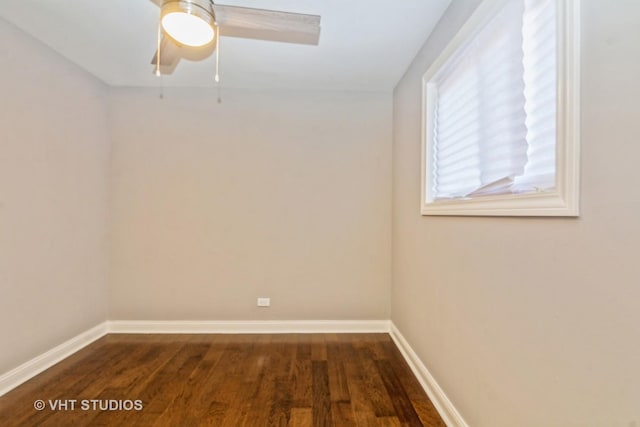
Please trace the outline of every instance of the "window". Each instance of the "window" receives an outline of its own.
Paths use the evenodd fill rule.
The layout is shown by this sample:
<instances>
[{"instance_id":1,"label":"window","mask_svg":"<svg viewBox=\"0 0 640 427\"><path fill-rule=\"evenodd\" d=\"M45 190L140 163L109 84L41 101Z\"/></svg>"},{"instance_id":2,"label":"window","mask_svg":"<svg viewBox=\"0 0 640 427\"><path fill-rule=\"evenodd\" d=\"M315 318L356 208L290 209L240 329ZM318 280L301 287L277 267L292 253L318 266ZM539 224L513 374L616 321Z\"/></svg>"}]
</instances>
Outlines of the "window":
<instances>
[{"instance_id":1,"label":"window","mask_svg":"<svg viewBox=\"0 0 640 427\"><path fill-rule=\"evenodd\" d=\"M579 70L578 0L485 0L423 77L423 96L422 215L487 215L578 216L579 168Z\"/></svg>"}]
</instances>

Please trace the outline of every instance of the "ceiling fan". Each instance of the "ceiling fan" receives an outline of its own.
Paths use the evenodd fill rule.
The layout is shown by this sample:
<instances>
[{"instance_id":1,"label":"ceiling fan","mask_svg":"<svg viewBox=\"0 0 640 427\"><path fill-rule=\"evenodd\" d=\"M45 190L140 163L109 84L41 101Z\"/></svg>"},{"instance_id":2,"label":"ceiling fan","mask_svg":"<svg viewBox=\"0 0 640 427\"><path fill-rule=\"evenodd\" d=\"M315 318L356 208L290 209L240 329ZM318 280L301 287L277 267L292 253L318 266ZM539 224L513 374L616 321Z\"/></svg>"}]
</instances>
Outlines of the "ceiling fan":
<instances>
[{"instance_id":1,"label":"ceiling fan","mask_svg":"<svg viewBox=\"0 0 640 427\"><path fill-rule=\"evenodd\" d=\"M158 29L158 41L157 50L151 61L155 68L155 73L159 75L173 73L180 59L199 60L209 57L215 49L218 60L219 50L219 37L223 36L275 41L312 45L318 45L320 32L320 16L269 10L215 4L212 0L150 0L161 8ZM219 78L216 68L216 80Z\"/></svg>"}]
</instances>

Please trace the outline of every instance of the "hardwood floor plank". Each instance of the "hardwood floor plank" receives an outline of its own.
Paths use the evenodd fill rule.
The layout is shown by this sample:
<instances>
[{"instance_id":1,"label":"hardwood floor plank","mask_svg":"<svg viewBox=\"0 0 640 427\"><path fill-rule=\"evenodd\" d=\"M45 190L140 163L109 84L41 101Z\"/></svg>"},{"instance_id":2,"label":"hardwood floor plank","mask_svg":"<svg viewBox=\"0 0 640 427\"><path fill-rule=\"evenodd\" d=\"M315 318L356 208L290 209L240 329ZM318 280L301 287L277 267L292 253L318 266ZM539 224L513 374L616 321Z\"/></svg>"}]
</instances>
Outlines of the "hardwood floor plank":
<instances>
[{"instance_id":1,"label":"hardwood floor plank","mask_svg":"<svg viewBox=\"0 0 640 427\"><path fill-rule=\"evenodd\" d=\"M109 335L104 337L0 398L0 426L132 426L163 425L232 427L245 426L338 426L445 426L390 338L387 334L167 335L145 335ZM140 399L144 405L140 410L83 410L79 408L81 400L92 400L103 403ZM77 400L75 410L35 410L32 404L37 399Z\"/></svg>"},{"instance_id":2,"label":"hardwood floor plank","mask_svg":"<svg viewBox=\"0 0 640 427\"><path fill-rule=\"evenodd\" d=\"M344 351L345 345L337 336L327 344L327 354L328 358L327 362L329 378L329 387L331 399L331 408L332 418L335 425L354 425L353 410L351 403L351 394L349 389L348 380L344 362L348 354Z\"/></svg>"},{"instance_id":3,"label":"hardwood floor plank","mask_svg":"<svg viewBox=\"0 0 640 427\"><path fill-rule=\"evenodd\" d=\"M202 358L206 350L200 345L185 345L174 357L171 362L157 372L152 380L142 392L139 398L145 403L144 410L144 417L138 417L132 425L148 425L149 421L161 424L168 419L181 416L185 408L173 404L184 390L185 381L191 374Z\"/></svg>"},{"instance_id":4,"label":"hardwood floor plank","mask_svg":"<svg viewBox=\"0 0 640 427\"><path fill-rule=\"evenodd\" d=\"M364 373L363 376L364 385L367 394L372 403L376 417L389 417L395 414L394 405L391 399L384 381L381 377L375 360L371 358L372 353L361 349L358 352L359 361Z\"/></svg>"},{"instance_id":5,"label":"hardwood floor plank","mask_svg":"<svg viewBox=\"0 0 640 427\"><path fill-rule=\"evenodd\" d=\"M364 379L364 372L358 357L357 351L353 342L348 342L343 349L345 372L347 377L353 418L355 425L365 427L378 424L375 413L375 408L368 394Z\"/></svg>"},{"instance_id":6,"label":"hardwood floor plank","mask_svg":"<svg viewBox=\"0 0 640 427\"><path fill-rule=\"evenodd\" d=\"M191 408L190 410L183 414L183 418L179 421L187 425L197 425L198 420L205 418L218 416L224 410L225 405L215 401L211 402L209 398L213 391L210 386L213 382L214 375L216 372L216 367L221 359L226 345L222 343L217 345L213 344L209 345L204 356L187 381L180 396L178 396L174 402L174 406L180 407Z\"/></svg>"},{"instance_id":7,"label":"hardwood floor plank","mask_svg":"<svg viewBox=\"0 0 640 427\"><path fill-rule=\"evenodd\" d=\"M348 381L343 361L344 361L345 355L341 350L341 346L336 341L328 344L327 348L328 362L327 364L329 376L329 384L332 402L349 402L350 398L350 394L348 385Z\"/></svg>"},{"instance_id":8,"label":"hardwood floor plank","mask_svg":"<svg viewBox=\"0 0 640 427\"><path fill-rule=\"evenodd\" d=\"M353 410L350 399L349 401L331 401L331 410L332 420L335 426L349 426L356 425L353 415Z\"/></svg>"},{"instance_id":9,"label":"hardwood floor plank","mask_svg":"<svg viewBox=\"0 0 640 427\"><path fill-rule=\"evenodd\" d=\"M291 416L289 424L289 427L312 427L313 423L312 408L292 408L291 412Z\"/></svg>"},{"instance_id":10,"label":"hardwood floor plank","mask_svg":"<svg viewBox=\"0 0 640 427\"><path fill-rule=\"evenodd\" d=\"M429 399L423 399L412 400L412 403L418 415L423 426L428 427L446 427L446 425L441 418L439 414Z\"/></svg>"},{"instance_id":11,"label":"hardwood floor plank","mask_svg":"<svg viewBox=\"0 0 640 427\"><path fill-rule=\"evenodd\" d=\"M326 343L326 339L325 335L321 334L311 334L311 359L314 361L327 361Z\"/></svg>"},{"instance_id":12,"label":"hardwood floor plank","mask_svg":"<svg viewBox=\"0 0 640 427\"><path fill-rule=\"evenodd\" d=\"M378 418L378 425L381 427L402 427L402 424L398 418L398 417L393 416L395 417L382 417Z\"/></svg>"},{"instance_id":13,"label":"hardwood floor plank","mask_svg":"<svg viewBox=\"0 0 640 427\"><path fill-rule=\"evenodd\" d=\"M291 391L291 382L286 378L276 378L274 384L274 395L270 405L271 405L269 412L268 423L265 425L278 426L287 426L291 417L292 404Z\"/></svg>"},{"instance_id":14,"label":"hardwood floor plank","mask_svg":"<svg viewBox=\"0 0 640 427\"><path fill-rule=\"evenodd\" d=\"M397 376L394 372L389 362L385 360L378 360L374 362L377 365L380 375L389 395L393 397L392 402L397 417L402 425L418 426L422 425L420 419Z\"/></svg>"},{"instance_id":15,"label":"hardwood floor plank","mask_svg":"<svg viewBox=\"0 0 640 427\"><path fill-rule=\"evenodd\" d=\"M296 352L294 361L292 367L291 379L292 383L292 407L301 408L311 408L312 404L312 388L311 359L311 347L309 342L302 341L298 341L295 346Z\"/></svg>"},{"instance_id":16,"label":"hardwood floor plank","mask_svg":"<svg viewBox=\"0 0 640 427\"><path fill-rule=\"evenodd\" d=\"M327 363L326 361L312 361L313 389L313 404L312 408L313 418L313 425L316 427L327 427L332 425L331 404Z\"/></svg>"}]
</instances>

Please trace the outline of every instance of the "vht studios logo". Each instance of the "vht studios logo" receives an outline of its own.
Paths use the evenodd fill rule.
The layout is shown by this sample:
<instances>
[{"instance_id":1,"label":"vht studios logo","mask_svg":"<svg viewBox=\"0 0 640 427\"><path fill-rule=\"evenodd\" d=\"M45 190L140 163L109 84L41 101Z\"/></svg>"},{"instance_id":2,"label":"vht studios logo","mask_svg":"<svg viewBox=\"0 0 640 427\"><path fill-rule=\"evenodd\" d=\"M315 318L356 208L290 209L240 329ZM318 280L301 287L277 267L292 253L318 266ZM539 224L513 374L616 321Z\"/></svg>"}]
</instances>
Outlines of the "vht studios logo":
<instances>
[{"instance_id":1,"label":"vht studios logo","mask_svg":"<svg viewBox=\"0 0 640 427\"><path fill-rule=\"evenodd\" d=\"M39 411L49 408L52 411L72 411L76 410L89 411L139 411L143 409L143 402L140 400L88 399L79 400L75 399L56 399L54 400L36 400L34 403L34 408Z\"/></svg>"}]
</instances>

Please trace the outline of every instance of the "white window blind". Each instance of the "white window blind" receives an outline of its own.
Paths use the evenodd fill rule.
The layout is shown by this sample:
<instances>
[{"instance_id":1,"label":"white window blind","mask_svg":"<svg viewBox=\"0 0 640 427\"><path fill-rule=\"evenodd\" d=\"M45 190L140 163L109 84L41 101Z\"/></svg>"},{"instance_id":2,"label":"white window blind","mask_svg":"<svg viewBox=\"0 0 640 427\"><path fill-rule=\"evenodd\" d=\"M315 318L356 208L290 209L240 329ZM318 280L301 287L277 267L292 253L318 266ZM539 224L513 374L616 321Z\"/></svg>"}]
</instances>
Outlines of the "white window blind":
<instances>
[{"instance_id":1,"label":"white window blind","mask_svg":"<svg viewBox=\"0 0 640 427\"><path fill-rule=\"evenodd\" d=\"M431 187L427 189L430 199L472 198L477 196L550 190L555 187L556 157L556 0L510 0L500 11L448 60L430 83L430 89L436 92L433 110L428 119L433 120L433 138L430 162Z\"/></svg>"}]
</instances>

